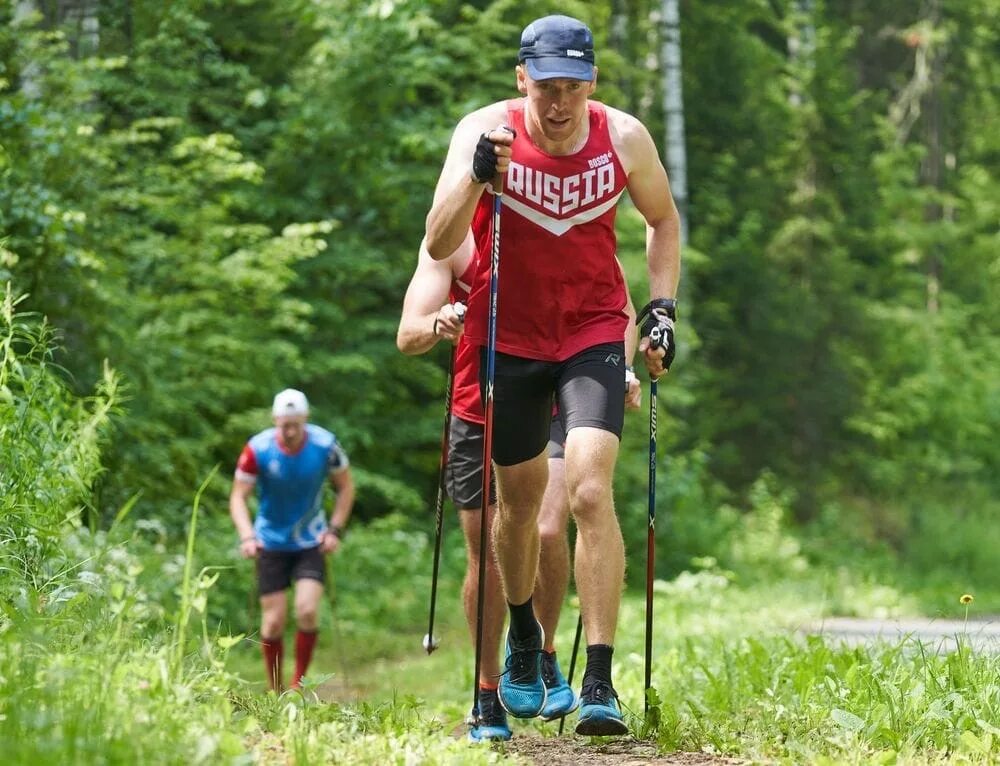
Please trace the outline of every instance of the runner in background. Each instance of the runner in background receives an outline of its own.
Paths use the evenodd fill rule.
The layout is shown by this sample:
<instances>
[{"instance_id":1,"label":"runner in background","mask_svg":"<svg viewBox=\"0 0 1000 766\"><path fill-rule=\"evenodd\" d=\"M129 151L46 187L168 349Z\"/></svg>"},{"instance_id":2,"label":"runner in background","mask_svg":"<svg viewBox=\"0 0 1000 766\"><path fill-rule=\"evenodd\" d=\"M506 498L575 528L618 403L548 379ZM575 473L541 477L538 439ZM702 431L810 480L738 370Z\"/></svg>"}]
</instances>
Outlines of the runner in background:
<instances>
[{"instance_id":1,"label":"runner in background","mask_svg":"<svg viewBox=\"0 0 1000 766\"><path fill-rule=\"evenodd\" d=\"M309 403L301 391L286 388L274 397L272 411L274 426L251 437L239 457L230 496L230 514L239 535L241 556L257 559L258 589L262 613L261 644L269 688L282 691L283 640L287 611L287 589L294 583L294 610L296 623L295 666L290 687L298 689L309 665L318 636L318 606L323 592L325 576L324 555L339 551L354 502L354 487L347 455L331 432L308 422ZM322 505L324 484L329 481L337 494L332 519L328 525ZM252 523L248 500L257 488L258 512Z\"/></svg>"}]
</instances>

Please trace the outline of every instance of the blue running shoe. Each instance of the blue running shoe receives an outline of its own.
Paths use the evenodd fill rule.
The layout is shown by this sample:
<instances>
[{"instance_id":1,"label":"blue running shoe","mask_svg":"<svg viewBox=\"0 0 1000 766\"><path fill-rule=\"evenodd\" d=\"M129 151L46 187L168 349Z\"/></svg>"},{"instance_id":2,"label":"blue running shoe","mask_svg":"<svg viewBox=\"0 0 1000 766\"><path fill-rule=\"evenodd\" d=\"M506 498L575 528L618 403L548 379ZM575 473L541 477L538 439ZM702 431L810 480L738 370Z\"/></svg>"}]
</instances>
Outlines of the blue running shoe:
<instances>
[{"instance_id":1,"label":"blue running shoe","mask_svg":"<svg viewBox=\"0 0 1000 766\"><path fill-rule=\"evenodd\" d=\"M517 718L531 718L540 714L546 702L546 689L541 673L541 662L542 648L544 644L542 627L538 624L538 631L534 636L516 643L508 630L506 645L506 669L499 680L498 697L501 704L506 711Z\"/></svg>"},{"instance_id":2,"label":"blue running shoe","mask_svg":"<svg viewBox=\"0 0 1000 766\"><path fill-rule=\"evenodd\" d=\"M617 694L609 683L594 680L582 689L579 718L575 730L577 734L593 736L611 736L628 734L628 729L623 718L617 702Z\"/></svg>"},{"instance_id":3,"label":"blue running shoe","mask_svg":"<svg viewBox=\"0 0 1000 766\"><path fill-rule=\"evenodd\" d=\"M479 715L478 720L470 717L471 727L468 736L469 741L476 743L511 740L512 733L507 721L506 713L500 704L496 690L479 689Z\"/></svg>"},{"instance_id":4,"label":"blue running shoe","mask_svg":"<svg viewBox=\"0 0 1000 766\"><path fill-rule=\"evenodd\" d=\"M555 653L543 652L541 658L541 674L546 687L547 699L540 716L545 721L552 721L563 717L576 710L579 704L579 699L562 674Z\"/></svg>"}]
</instances>

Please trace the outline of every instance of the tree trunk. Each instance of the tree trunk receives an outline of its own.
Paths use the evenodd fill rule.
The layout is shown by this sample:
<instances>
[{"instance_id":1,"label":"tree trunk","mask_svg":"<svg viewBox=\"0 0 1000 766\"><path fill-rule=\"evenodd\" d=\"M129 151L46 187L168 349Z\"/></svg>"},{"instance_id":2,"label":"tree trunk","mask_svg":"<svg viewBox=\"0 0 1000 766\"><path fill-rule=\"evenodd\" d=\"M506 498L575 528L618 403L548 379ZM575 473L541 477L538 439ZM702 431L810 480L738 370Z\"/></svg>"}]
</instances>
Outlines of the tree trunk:
<instances>
[{"instance_id":1,"label":"tree trunk","mask_svg":"<svg viewBox=\"0 0 1000 766\"><path fill-rule=\"evenodd\" d=\"M20 89L25 98L32 100L39 98L41 94L41 90L39 81L40 71L36 62L27 62L20 72ZM15 0L13 19L15 23L23 22L30 16L36 13L37 9L34 0Z\"/></svg>"},{"instance_id":2,"label":"tree trunk","mask_svg":"<svg viewBox=\"0 0 1000 766\"><path fill-rule=\"evenodd\" d=\"M944 53L936 43L937 50L932 49L929 53L929 80L925 104L924 141L927 151L921 166L920 176L921 184L932 187L937 194L943 191L946 159L944 150L943 109L941 101L941 88ZM927 291L926 306L929 313L937 313L939 309L939 295L941 260L940 246L932 242L926 255L926 267ZM924 217L926 221L932 224L940 222L951 214L935 198L925 205ZM928 13L931 29L936 29L941 23L940 0L928 0Z\"/></svg>"},{"instance_id":3,"label":"tree trunk","mask_svg":"<svg viewBox=\"0 0 1000 766\"><path fill-rule=\"evenodd\" d=\"M681 62L680 22L678 0L663 0L663 43L662 50L663 72L663 100L666 130L665 142L666 164L673 194L680 216L682 246L688 239L688 220L687 216L688 200Z\"/></svg>"},{"instance_id":4,"label":"tree trunk","mask_svg":"<svg viewBox=\"0 0 1000 766\"><path fill-rule=\"evenodd\" d=\"M813 58L815 50L815 27L813 16L812 0L795 0L795 11L792 19L791 30L787 44L793 74L791 92L789 98L792 105L798 107L803 103L805 96L802 73L803 68L811 68L813 64Z\"/></svg>"},{"instance_id":5,"label":"tree trunk","mask_svg":"<svg viewBox=\"0 0 1000 766\"><path fill-rule=\"evenodd\" d=\"M609 28L609 44L611 48L619 53L626 62L630 60L629 54L631 47L629 43L629 34L630 24L628 4L628 0L611 0L611 18ZM620 86L626 97L629 110L634 111L634 86L630 73L630 67L622 67L623 72L619 76Z\"/></svg>"},{"instance_id":6,"label":"tree trunk","mask_svg":"<svg viewBox=\"0 0 1000 766\"><path fill-rule=\"evenodd\" d=\"M57 4L58 23L66 26L73 56L78 59L96 55L98 50L100 36L99 11L99 0L59 0Z\"/></svg>"}]
</instances>

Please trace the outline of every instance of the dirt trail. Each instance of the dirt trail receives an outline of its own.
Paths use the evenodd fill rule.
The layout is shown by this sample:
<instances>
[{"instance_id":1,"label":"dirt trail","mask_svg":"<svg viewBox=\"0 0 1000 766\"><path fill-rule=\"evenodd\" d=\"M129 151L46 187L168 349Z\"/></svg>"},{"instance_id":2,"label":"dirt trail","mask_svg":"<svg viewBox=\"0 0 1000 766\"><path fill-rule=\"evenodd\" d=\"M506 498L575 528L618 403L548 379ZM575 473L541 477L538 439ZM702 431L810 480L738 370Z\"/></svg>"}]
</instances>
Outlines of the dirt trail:
<instances>
[{"instance_id":1,"label":"dirt trail","mask_svg":"<svg viewBox=\"0 0 1000 766\"><path fill-rule=\"evenodd\" d=\"M649 743L628 738L598 743L586 738L569 735L558 737L545 737L520 733L503 745L502 752L515 754L540 766L735 766L747 762L709 754L677 752L664 755L657 754L656 748Z\"/></svg>"}]
</instances>

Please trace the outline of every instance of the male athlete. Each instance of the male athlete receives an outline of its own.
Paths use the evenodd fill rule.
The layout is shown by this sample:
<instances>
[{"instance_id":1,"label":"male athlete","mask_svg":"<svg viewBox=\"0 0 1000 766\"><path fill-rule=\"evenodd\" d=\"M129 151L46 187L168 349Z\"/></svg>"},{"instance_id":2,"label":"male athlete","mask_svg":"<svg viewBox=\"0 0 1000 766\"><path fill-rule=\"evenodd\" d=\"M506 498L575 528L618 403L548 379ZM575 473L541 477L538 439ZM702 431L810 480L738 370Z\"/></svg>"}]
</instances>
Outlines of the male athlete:
<instances>
[{"instance_id":1,"label":"male athlete","mask_svg":"<svg viewBox=\"0 0 1000 766\"><path fill-rule=\"evenodd\" d=\"M310 662L317 637L318 610L325 579L325 555L338 551L353 507L354 487L347 455L332 433L308 422L309 403L301 391L286 388L274 397L272 411L274 426L251 437L239 457L230 496L230 514L240 538L240 552L245 558L257 558L258 587L262 613L261 642L269 688L282 691L283 638L287 611L286 589L295 582L294 606L297 629L295 644L295 666L291 687L298 688ZM329 480L337 494L331 522L328 526L322 504L324 484ZM248 500L256 486L259 502L256 519L251 522Z\"/></svg>"},{"instance_id":2,"label":"male athlete","mask_svg":"<svg viewBox=\"0 0 1000 766\"><path fill-rule=\"evenodd\" d=\"M545 637L532 603L540 550L537 519L548 476L546 449L553 399L557 398L566 429L565 470L571 510L578 526L575 572L588 644L577 734L612 735L627 733L612 680L612 653L624 575L624 545L612 502L612 480L623 422L624 332L627 322L624 282L615 262L615 210L624 190L647 223L647 262L651 301L644 309L639 348L650 375L657 379L668 369L674 354L675 298L680 266L678 217L664 169L649 131L633 116L591 100L597 82L593 37L586 24L566 16L550 16L533 21L522 33L515 81L522 98L497 102L465 116L455 130L427 219L425 244L432 259L448 259L472 230L477 255L465 331L470 343L488 355L493 193L502 190L495 378L480 383L493 397L493 450L500 502L494 529L494 546L510 615L505 668L497 693L504 708L516 717L534 717L545 708L547 693L540 669ZM499 177L503 187L487 189Z\"/></svg>"},{"instance_id":3,"label":"male athlete","mask_svg":"<svg viewBox=\"0 0 1000 766\"><path fill-rule=\"evenodd\" d=\"M478 382L478 351L465 342L459 305L468 299L469 285L474 273L472 240L468 237L450 258L438 262L430 258L423 246L406 294L396 344L406 354L423 354L443 339L456 345L446 478L447 492L459 510L466 548L466 572L463 587L463 605L472 646L476 639L484 417ZM550 478L539 517L541 553L536 594L539 620L545 629L546 640L540 664L547 694L540 716L546 721L560 718L575 710L580 701L566 681L557 661L554 638L569 579L569 553L567 539L569 510L563 467L565 434L558 414L551 421L549 449ZM489 546L487 550L483 630L483 651L479 681L479 719L472 722L469 737L474 741L510 739L511 734L506 715L497 697L499 670L498 656L505 611L495 559ZM625 399L630 409L639 407L639 382L629 369L624 380ZM626 327L626 354L634 355L637 339L633 322ZM487 513L492 519L496 508L493 498ZM630 299L625 309L635 317Z\"/></svg>"}]
</instances>

